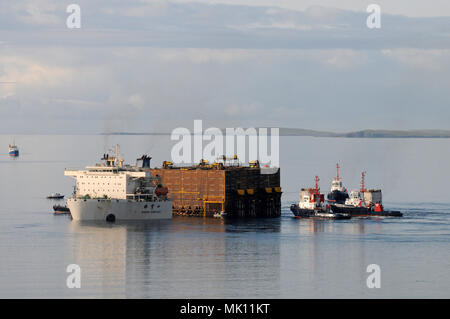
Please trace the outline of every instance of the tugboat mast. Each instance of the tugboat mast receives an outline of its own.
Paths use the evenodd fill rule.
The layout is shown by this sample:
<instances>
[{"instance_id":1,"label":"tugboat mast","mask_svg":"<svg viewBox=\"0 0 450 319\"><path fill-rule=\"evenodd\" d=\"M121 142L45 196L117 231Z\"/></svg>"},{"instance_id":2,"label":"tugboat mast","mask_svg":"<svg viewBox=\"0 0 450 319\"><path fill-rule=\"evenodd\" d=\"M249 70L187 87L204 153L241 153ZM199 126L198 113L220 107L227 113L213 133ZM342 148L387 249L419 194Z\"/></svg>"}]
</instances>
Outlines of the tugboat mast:
<instances>
[{"instance_id":1,"label":"tugboat mast","mask_svg":"<svg viewBox=\"0 0 450 319\"><path fill-rule=\"evenodd\" d=\"M315 179L315 194L319 194L319 188L318 181L319 183L319 178L316 174Z\"/></svg>"},{"instance_id":2,"label":"tugboat mast","mask_svg":"<svg viewBox=\"0 0 450 319\"><path fill-rule=\"evenodd\" d=\"M365 173L367 172L363 171L362 173L361 182L361 187L360 192L363 193L366 191L365 184Z\"/></svg>"}]
</instances>

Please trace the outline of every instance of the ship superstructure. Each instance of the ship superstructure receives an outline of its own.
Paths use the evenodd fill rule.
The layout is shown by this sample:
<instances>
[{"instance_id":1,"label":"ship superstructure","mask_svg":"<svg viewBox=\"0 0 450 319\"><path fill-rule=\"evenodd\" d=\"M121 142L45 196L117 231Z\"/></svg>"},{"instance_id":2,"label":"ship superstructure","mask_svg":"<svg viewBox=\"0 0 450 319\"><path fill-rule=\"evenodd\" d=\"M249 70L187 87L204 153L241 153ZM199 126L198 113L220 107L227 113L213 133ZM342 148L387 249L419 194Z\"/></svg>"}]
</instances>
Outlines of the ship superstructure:
<instances>
[{"instance_id":1,"label":"ship superstructure","mask_svg":"<svg viewBox=\"0 0 450 319\"><path fill-rule=\"evenodd\" d=\"M365 172L362 172L361 177L361 186L359 190L354 190L350 192L349 198L345 200L345 203L332 203L331 206L332 211L336 213L347 213L353 216L392 216L401 217L402 213L398 211L385 211L382 202L382 196L381 189L367 189L365 186Z\"/></svg>"},{"instance_id":2,"label":"ship superstructure","mask_svg":"<svg viewBox=\"0 0 450 319\"><path fill-rule=\"evenodd\" d=\"M331 186L330 192L328 193L327 198L328 202L333 203L344 203L349 197L347 190L343 185L339 172L340 167L339 164L336 164L336 168L337 172L336 176L333 180Z\"/></svg>"},{"instance_id":3,"label":"ship superstructure","mask_svg":"<svg viewBox=\"0 0 450 319\"><path fill-rule=\"evenodd\" d=\"M67 200L67 205L74 220L105 220L110 221L123 220L169 219L172 215L172 202L167 196L167 188L163 187L157 177L153 177L150 170L150 157L144 155L136 161L136 165L125 165L120 153L120 149L117 144L115 155L104 154L100 163L93 166L87 166L85 170L65 170L65 175L76 179L76 185L73 197Z\"/></svg>"},{"instance_id":4,"label":"ship superstructure","mask_svg":"<svg viewBox=\"0 0 450 319\"><path fill-rule=\"evenodd\" d=\"M315 178L315 188L302 188L300 192L300 196L298 204L292 204L290 208L295 217L310 218L320 218L343 219L348 219L351 217L346 214L336 214L330 211L324 203L324 195L320 193L319 183L319 178L317 175Z\"/></svg>"},{"instance_id":5,"label":"ship superstructure","mask_svg":"<svg viewBox=\"0 0 450 319\"><path fill-rule=\"evenodd\" d=\"M316 175L315 180L315 188L307 188L301 189L299 201L298 205L300 210L304 210L306 212L311 212L320 211L324 210L324 195L320 193L320 189L318 185L319 178Z\"/></svg>"}]
</instances>

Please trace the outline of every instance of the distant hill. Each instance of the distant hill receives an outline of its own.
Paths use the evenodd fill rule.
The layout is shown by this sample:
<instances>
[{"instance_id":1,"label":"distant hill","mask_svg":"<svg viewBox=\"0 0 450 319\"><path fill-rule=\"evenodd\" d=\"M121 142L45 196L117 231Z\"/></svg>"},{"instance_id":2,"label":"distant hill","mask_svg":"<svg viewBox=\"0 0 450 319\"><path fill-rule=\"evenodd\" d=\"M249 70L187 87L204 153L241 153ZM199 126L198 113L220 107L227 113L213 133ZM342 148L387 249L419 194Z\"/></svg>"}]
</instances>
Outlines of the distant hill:
<instances>
[{"instance_id":1,"label":"distant hill","mask_svg":"<svg viewBox=\"0 0 450 319\"><path fill-rule=\"evenodd\" d=\"M335 137L358 138L450 138L450 130L365 130L352 132L342 133L338 133L321 131L317 131L301 129L285 128L280 128L280 135L285 136L302 136L325 137Z\"/></svg>"},{"instance_id":2,"label":"distant hill","mask_svg":"<svg viewBox=\"0 0 450 319\"><path fill-rule=\"evenodd\" d=\"M450 131L446 130L409 130L405 131L395 130L364 130L361 131L346 133L341 136L346 137L371 138L450 138Z\"/></svg>"},{"instance_id":3,"label":"distant hill","mask_svg":"<svg viewBox=\"0 0 450 319\"><path fill-rule=\"evenodd\" d=\"M356 138L450 138L450 130L369 130L371 129L344 133L338 133L295 128L280 128L280 136L300 136L323 137L333 137ZM112 132L110 133L101 133L101 135L170 135L170 132ZM224 135L226 130L222 129Z\"/></svg>"}]
</instances>

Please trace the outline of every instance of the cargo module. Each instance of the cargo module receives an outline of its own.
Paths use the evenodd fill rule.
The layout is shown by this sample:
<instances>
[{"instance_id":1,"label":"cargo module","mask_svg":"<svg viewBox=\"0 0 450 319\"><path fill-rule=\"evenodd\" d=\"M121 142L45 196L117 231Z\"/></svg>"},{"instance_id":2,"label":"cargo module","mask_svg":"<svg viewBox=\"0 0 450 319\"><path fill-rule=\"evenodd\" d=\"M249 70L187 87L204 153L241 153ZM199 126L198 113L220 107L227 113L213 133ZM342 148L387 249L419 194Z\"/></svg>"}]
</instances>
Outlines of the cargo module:
<instances>
[{"instance_id":1,"label":"cargo module","mask_svg":"<svg viewBox=\"0 0 450 319\"><path fill-rule=\"evenodd\" d=\"M151 169L151 175L160 177L162 182L169 190L169 195L173 203L173 213L178 215L209 216L220 214L230 217L279 217L281 212L280 168L273 169L267 174L257 161L251 161L248 166L241 166L235 158L235 162L227 165L226 161L210 163L202 160L199 165L187 166L176 166L166 160L160 168Z\"/></svg>"}]
</instances>

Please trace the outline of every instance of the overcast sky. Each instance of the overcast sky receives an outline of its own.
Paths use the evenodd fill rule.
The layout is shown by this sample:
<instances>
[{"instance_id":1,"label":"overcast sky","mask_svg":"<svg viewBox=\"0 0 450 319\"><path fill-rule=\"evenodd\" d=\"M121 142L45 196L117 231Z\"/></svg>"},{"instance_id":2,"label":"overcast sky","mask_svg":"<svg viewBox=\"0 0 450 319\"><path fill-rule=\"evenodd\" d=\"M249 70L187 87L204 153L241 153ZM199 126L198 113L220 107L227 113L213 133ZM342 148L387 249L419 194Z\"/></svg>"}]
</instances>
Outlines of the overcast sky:
<instances>
[{"instance_id":1,"label":"overcast sky","mask_svg":"<svg viewBox=\"0 0 450 319\"><path fill-rule=\"evenodd\" d=\"M367 128L380 129L450 129L450 1L388 0L371 1L357 0L323 1L280 0L201 0L197 1L129 0L72 1L67 3L55 0L1 0L0 8L0 133L83 133L121 131L169 131L178 126L193 127L193 119L204 119L204 127L259 126L292 127L322 130L350 131ZM67 29L66 24L66 6L72 2L81 6L81 29ZM366 6L372 3L380 4L382 12L382 29L368 29Z\"/></svg>"}]
</instances>

